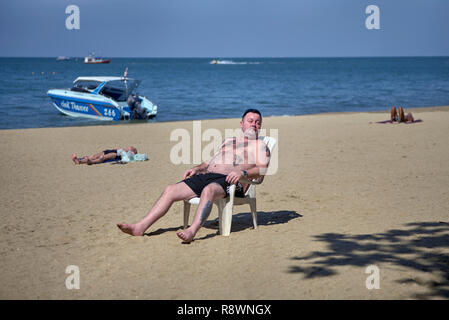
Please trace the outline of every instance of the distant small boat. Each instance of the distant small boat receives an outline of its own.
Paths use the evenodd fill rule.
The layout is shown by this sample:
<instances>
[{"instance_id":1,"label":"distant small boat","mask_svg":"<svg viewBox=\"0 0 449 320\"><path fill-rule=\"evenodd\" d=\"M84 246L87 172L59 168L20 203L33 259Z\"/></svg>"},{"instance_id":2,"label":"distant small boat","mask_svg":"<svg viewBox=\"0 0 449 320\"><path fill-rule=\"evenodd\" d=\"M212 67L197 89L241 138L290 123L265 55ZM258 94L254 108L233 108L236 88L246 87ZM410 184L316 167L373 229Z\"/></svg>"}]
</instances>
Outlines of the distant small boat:
<instances>
[{"instance_id":1,"label":"distant small boat","mask_svg":"<svg viewBox=\"0 0 449 320\"><path fill-rule=\"evenodd\" d=\"M248 64L248 62L235 62L231 60L223 60L215 59L211 61L210 60L209 64L222 65L233 65L244 64Z\"/></svg>"},{"instance_id":2,"label":"distant small boat","mask_svg":"<svg viewBox=\"0 0 449 320\"><path fill-rule=\"evenodd\" d=\"M87 64L103 64L110 63L110 59L104 59L100 57L95 57L94 54L90 54L90 55L84 58L84 63Z\"/></svg>"},{"instance_id":3,"label":"distant small boat","mask_svg":"<svg viewBox=\"0 0 449 320\"><path fill-rule=\"evenodd\" d=\"M70 57L63 56L59 56L55 59L58 61L69 61L70 59Z\"/></svg>"}]
</instances>

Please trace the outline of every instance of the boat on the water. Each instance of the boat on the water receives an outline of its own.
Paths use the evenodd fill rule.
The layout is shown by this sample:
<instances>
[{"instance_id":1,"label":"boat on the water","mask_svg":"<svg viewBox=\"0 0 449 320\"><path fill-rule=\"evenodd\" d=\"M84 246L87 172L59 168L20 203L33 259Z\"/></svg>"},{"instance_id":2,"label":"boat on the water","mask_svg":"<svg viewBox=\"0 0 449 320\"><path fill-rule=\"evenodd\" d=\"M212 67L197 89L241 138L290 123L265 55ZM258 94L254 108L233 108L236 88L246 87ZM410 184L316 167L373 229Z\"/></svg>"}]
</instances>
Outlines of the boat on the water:
<instances>
[{"instance_id":1,"label":"boat on the water","mask_svg":"<svg viewBox=\"0 0 449 320\"><path fill-rule=\"evenodd\" d=\"M127 78L125 73L125 77L107 77L101 76L79 77L75 80L72 88L68 89L52 89L47 92L50 97L55 108L64 114L69 116L114 121L136 119L151 119L155 117L157 113L157 105L153 103L144 96L133 93L141 82L131 78Z\"/></svg>"},{"instance_id":2,"label":"boat on the water","mask_svg":"<svg viewBox=\"0 0 449 320\"><path fill-rule=\"evenodd\" d=\"M59 56L55 59L58 61L69 61L70 59L70 57L64 56Z\"/></svg>"},{"instance_id":3,"label":"boat on the water","mask_svg":"<svg viewBox=\"0 0 449 320\"><path fill-rule=\"evenodd\" d=\"M100 57L96 57L93 53L84 58L84 63L87 64L103 64L110 63L111 60L109 59L105 59Z\"/></svg>"}]
</instances>

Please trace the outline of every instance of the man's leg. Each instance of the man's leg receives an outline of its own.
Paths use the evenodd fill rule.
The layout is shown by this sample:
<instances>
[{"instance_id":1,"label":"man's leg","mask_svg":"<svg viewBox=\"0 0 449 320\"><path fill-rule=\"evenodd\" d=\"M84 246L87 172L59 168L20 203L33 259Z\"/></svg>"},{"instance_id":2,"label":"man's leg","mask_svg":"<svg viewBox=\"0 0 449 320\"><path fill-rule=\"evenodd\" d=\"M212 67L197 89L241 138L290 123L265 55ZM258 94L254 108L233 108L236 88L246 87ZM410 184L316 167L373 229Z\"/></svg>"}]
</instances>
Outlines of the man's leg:
<instances>
[{"instance_id":1,"label":"man's leg","mask_svg":"<svg viewBox=\"0 0 449 320\"><path fill-rule=\"evenodd\" d=\"M118 223L117 226L124 232L134 236L143 236L145 231L155 222L160 218L165 215L173 203L173 202L181 200L186 200L196 196L196 195L185 182L181 182L179 183L167 186L166 188L159 198L147 214L142 220L135 224L130 224Z\"/></svg>"},{"instance_id":2,"label":"man's leg","mask_svg":"<svg viewBox=\"0 0 449 320\"><path fill-rule=\"evenodd\" d=\"M102 151L98 153L87 157L91 160L95 160L100 158L105 155L104 152L105 151Z\"/></svg>"},{"instance_id":3,"label":"man's leg","mask_svg":"<svg viewBox=\"0 0 449 320\"><path fill-rule=\"evenodd\" d=\"M93 164L100 163L104 161L110 159L104 159L99 161L99 159L101 159L105 156L103 151L94 155L89 156L85 156L82 158L76 158L78 157L74 154L72 154L72 161L76 164ZM115 159L116 155L114 152L114 157Z\"/></svg>"},{"instance_id":4,"label":"man's leg","mask_svg":"<svg viewBox=\"0 0 449 320\"><path fill-rule=\"evenodd\" d=\"M94 156L96 157L89 157L88 160L87 164L92 165L90 164L95 164L102 163L105 161L114 159L118 156L117 155L116 153L109 153L105 155L104 154L99 156L97 155Z\"/></svg>"},{"instance_id":5,"label":"man's leg","mask_svg":"<svg viewBox=\"0 0 449 320\"><path fill-rule=\"evenodd\" d=\"M72 154L72 161L76 164L80 164L80 159L77 158L76 154Z\"/></svg>"},{"instance_id":6,"label":"man's leg","mask_svg":"<svg viewBox=\"0 0 449 320\"><path fill-rule=\"evenodd\" d=\"M396 107L393 106L391 109L391 113L390 122L393 123L397 118L397 114Z\"/></svg>"},{"instance_id":7,"label":"man's leg","mask_svg":"<svg viewBox=\"0 0 449 320\"><path fill-rule=\"evenodd\" d=\"M405 122L405 117L403 108L401 107L402 106L398 107L398 120L399 118L398 122L401 123L401 122Z\"/></svg>"},{"instance_id":8,"label":"man's leg","mask_svg":"<svg viewBox=\"0 0 449 320\"><path fill-rule=\"evenodd\" d=\"M191 242L198 231L204 224L209 216L213 206L214 201L215 201L226 196L225 192L219 184L215 183L211 183L204 188L201 194L200 201L196 211L194 219L191 225L186 229L177 233L178 237L187 242Z\"/></svg>"},{"instance_id":9,"label":"man's leg","mask_svg":"<svg viewBox=\"0 0 449 320\"><path fill-rule=\"evenodd\" d=\"M87 164L88 162L88 156L82 157L84 158L79 158L74 154L72 154L72 161L76 164Z\"/></svg>"}]
</instances>

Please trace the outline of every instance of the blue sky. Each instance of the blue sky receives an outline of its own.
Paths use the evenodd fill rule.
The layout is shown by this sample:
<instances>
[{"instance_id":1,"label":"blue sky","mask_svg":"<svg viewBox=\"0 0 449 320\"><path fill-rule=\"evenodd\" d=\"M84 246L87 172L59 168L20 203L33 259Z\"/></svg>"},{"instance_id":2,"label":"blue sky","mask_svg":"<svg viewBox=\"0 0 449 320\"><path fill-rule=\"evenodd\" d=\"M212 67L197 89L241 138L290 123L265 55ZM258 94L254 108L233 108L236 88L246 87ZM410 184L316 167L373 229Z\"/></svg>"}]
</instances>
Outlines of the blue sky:
<instances>
[{"instance_id":1,"label":"blue sky","mask_svg":"<svg viewBox=\"0 0 449 320\"><path fill-rule=\"evenodd\" d=\"M449 0L218 0L19 0L0 0L0 56L84 56L91 50L108 57L320 57L363 56L416 56L449 55ZM366 15L365 10L368 5L377 5L380 10L380 30L368 30L365 26ZM77 5L80 10L80 30L67 30L65 23L67 16L65 10L68 5Z\"/></svg>"}]
</instances>

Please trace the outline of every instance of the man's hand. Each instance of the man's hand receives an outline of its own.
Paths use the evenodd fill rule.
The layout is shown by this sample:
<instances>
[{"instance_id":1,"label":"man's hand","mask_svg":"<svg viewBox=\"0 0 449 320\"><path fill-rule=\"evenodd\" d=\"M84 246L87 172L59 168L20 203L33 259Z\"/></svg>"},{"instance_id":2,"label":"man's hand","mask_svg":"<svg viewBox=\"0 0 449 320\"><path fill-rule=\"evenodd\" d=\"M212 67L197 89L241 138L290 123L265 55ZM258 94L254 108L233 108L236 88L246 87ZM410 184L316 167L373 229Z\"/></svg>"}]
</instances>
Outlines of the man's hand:
<instances>
[{"instance_id":1,"label":"man's hand","mask_svg":"<svg viewBox=\"0 0 449 320\"><path fill-rule=\"evenodd\" d=\"M227 175L226 180L229 184L237 184L237 183L243 176L243 172L241 171L233 171Z\"/></svg>"},{"instance_id":2,"label":"man's hand","mask_svg":"<svg viewBox=\"0 0 449 320\"><path fill-rule=\"evenodd\" d=\"M192 176L193 176L199 171L198 168L194 167L194 168L189 169L185 171L183 178L183 180L184 180Z\"/></svg>"}]
</instances>

